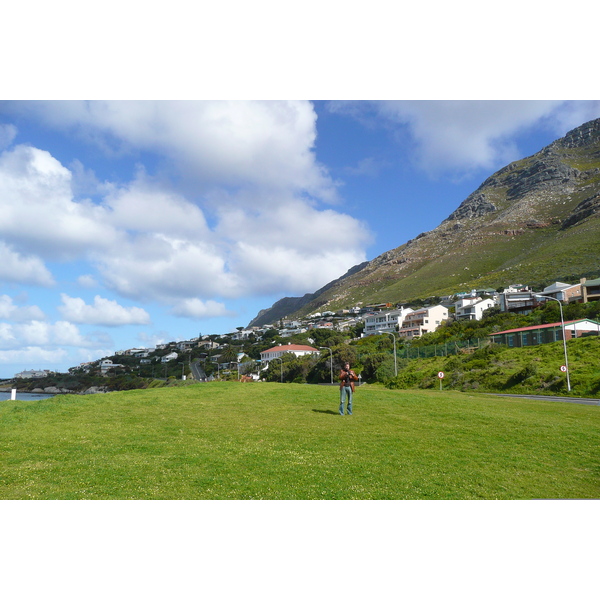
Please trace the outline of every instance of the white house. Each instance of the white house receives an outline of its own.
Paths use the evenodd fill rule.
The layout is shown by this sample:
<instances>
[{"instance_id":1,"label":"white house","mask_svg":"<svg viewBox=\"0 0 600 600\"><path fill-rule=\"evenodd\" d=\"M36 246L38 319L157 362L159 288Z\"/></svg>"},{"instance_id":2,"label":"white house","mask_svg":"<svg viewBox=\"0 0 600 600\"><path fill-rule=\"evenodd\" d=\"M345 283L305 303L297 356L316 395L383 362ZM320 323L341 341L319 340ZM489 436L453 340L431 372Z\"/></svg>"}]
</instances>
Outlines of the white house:
<instances>
[{"instance_id":1,"label":"white house","mask_svg":"<svg viewBox=\"0 0 600 600\"><path fill-rule=\"evenodd\" d=\"M448 319L448 309L442 305L438 305L433 307L420 309L412 312L406 315L402 325L398 333L399 337L410 339L418 337L426 333L435 331L443 321Z\"/></svg>"},{"instance_id":2,"label":"white house","mask_svg":"<svg viewBox=\"0 0 600 600\"><path fill-rule=\"evenodd\" d=\"M162 363L166 363L177 358L178 358L178 354L176 352L172 352L162 357L161 360Z\"/></svg>"},{"instance_id":3,"label":"white house","mask_svg":"<svg viewBox=\"0 0 600 600\"><path fill-rule=\"evenodd\" d=\"M560 282L556 282L551 285L546 287L540 294L545 296L552 297L562 302L578 301L582 300L582 283L574 284L568 284Z\"/></svg>"},{"instance_id":4,"label":"white house","mask_svg":"<svg viewBox=\"0 0 600 600\"><path fill-rule=\"evenodd\" d=\"M51 371L43 370L29 370L27 371L23 371L19 373L15 374L14 378L27 379L32 379L43 378L49 375Z\"/></svg>"},{"instance_id":5,"label":"white house","mask_svg":"<svg viewBox=\"0 0 600 600\"><path fill-rule=\"evenodd\" d=\"M267 363L271 360L279 358L284 354L288 353L292 353L297 356L303 356L313 354L320 354L320 350L310 346L293 344L289 344L285 345L277 346L261 352L261 362Z\"/></svg>"},{"instance_id":6,"label":"white house","mask_svg":"<svg viewBox=\"0 0 600 600\"><path fill-rule=\"evenodd\" d=\"M483 316L484 311L496 305L496 302L492 299L482 299L478 297L476 298L464 298L455 303L454 302L455 310L455 316L457 320L481 320Z\"/></svg>"},{"instance_id":7,"label":"white house","mask_svg":"<svg viewBox=\"0 0 600 600\"><path fill-rule=\"evenodd\" d=\"M385 333L396 332L399 327L401 327L404 320L407 315L414 311L413 309L401 307L402 308L391 311L374 313L365 318L365 327L362 335L363 337Z\"/></svg>"},{"instance_id":8,"label":"white house","mask_svg":"<svg viewBox=\"0 0 600 600\"><path fill-rule=\"evenodd\" d=\"M125 365L114 363L113 363L111 359L104 359L100 361L100 365L101 375L105 375L110 369L118 367L122 367Z\"/></svg>"}]
</instances>

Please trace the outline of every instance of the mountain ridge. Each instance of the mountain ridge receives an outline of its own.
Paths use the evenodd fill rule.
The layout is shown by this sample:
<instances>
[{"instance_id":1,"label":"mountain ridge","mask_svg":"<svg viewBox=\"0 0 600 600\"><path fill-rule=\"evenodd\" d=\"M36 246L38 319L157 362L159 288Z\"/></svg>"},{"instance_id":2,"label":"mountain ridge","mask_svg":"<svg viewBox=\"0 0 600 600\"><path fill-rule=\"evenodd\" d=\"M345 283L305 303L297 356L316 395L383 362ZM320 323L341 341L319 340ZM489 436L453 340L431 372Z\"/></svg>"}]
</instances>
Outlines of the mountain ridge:
<instances>
[{"instance_id":1,"label":"mountain ridge","mask_svg":"<svg viewBox=\"0 0 600 600\"><path fill-rule=\"evenodd\" d=\"M403 244L351 269L344 275L311 294L298 298L285 298L259 313L249 326L257 326L275 322L286 316L301 316L319 309L331 310L363 303L410 301L472 288L505 286L511 283L530 283L572 278L600 271L600 118L577 127L531 156L512 162L491 175L433 230L422 233Z\"/></svg>"}]
</instances>

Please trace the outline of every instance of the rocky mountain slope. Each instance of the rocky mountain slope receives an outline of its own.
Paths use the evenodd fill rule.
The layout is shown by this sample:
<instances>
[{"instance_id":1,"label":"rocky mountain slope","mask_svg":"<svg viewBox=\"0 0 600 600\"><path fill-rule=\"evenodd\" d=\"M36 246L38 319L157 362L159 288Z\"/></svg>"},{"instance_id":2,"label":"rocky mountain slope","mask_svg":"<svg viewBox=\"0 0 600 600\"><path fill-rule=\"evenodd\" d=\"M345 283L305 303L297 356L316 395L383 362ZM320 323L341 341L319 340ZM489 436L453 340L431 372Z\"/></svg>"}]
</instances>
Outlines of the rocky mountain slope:
<instances>
[{"instance_id":1,"label":"rocky mountain slope","mask_svg":"<svg viewBox=\"0 0 600 600\"><path fill-rule=\"evenodd\" d=\"M571 282L582 276L597 277L600 272L600 118L580 126L534 155L512 163L495 173L461 203L459 207L435 229L350 270L347 274L314 293L300 298L286 298L259 314L249 325L271 323L285 316L300 316L319 310L333 310L359 303L402 302L476 288L504 286L513 283L545 284L556 280Z\"/></svg>"}]
</instances>

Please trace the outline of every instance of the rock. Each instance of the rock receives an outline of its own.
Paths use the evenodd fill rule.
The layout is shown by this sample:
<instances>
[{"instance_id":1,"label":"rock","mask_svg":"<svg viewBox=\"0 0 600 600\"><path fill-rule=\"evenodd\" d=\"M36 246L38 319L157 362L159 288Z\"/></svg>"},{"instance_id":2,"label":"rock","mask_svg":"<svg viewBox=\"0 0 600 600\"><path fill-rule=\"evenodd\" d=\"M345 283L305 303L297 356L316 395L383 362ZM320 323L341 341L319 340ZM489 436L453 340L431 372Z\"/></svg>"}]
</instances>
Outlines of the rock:
<instances>
[{"instance_id":1,"label":"rock","mask_svg":"<svg viewBox=\"0 0 600 600\"><path fill-rule=\"evenodd\" d=\"M93 386L80 393L85 394L89 394L106 393L107 389L104 387Z\"/></svg>"}]
</instances>

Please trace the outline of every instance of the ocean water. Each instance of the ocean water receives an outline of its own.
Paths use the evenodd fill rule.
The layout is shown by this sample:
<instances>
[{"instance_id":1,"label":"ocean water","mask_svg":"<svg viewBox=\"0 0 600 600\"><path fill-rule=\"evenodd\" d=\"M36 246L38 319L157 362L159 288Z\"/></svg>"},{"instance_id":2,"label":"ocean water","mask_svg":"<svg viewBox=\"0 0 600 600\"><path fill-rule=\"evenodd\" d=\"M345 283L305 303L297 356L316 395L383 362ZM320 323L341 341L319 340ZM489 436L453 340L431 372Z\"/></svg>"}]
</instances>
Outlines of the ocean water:
<instances>
[{"instance_id":1,"label":"ocean water","mask_svg":"<svg viewBox=\"0 0 600 600\"><path fill-rule=\"evenodd\" d=\"M21 392L17 391L16 396L16 401L29 401L46 399L54 396L54 394L35 393L31 393ZM0 391L0 401L11 401L11 391Z\"/></svg>"}]
</instances>

